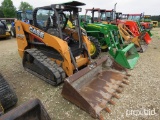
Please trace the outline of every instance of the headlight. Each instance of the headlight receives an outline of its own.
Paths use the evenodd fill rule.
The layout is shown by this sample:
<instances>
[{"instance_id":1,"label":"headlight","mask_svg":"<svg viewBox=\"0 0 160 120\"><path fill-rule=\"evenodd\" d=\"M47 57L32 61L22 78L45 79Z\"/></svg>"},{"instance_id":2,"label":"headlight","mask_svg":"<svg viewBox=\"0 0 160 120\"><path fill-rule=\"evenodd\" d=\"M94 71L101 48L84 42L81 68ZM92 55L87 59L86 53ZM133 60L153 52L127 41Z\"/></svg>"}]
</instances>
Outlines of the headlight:
<instances>
[{"instance_id":1,"label":"headlight","mask_svg":"<svg viewBox=\"0 0 160 120\"><path fill-rule=\"evenodd\" d=\"M61 9L64 9L64 7L65 6L61 5Z\"/></svg>"},{"instance_id":2,"label":"headlight","mask_svg":"<svg viewBox=\"0 0 160 120\"><path fill-rule=\"evenodd\" d=\"M82 10L82 8L78 8L78 12L81 12Z\"/></svg>"},{"instance_id":3,"label":"headlight","mask_svg":"<svg viewBox=\"0 0 160 120\"><path fill-rule=\"evenodd\" d=\"M106 38L110 37L107 35L109 34L105 35Z\"/></svg>"},{"instance_id":4,"label":"headlight","mask_svg":"<svg viewBox=\"0 0 160 120\"><path fill-rule=\"evenodd\" d=\"M58 9L64 9L64 6L62 5L56 5L55 8Z\"/></svg>"},{"instance_id":5,"label":"headlight","mask_svg":"<svg viewBox=\"0 0 160 120\"><path fill-rule=\"evenodd\" d=\"M56 9L59 9L61 7L58 5L56 5Z\"/></svg>"}]
</instances>

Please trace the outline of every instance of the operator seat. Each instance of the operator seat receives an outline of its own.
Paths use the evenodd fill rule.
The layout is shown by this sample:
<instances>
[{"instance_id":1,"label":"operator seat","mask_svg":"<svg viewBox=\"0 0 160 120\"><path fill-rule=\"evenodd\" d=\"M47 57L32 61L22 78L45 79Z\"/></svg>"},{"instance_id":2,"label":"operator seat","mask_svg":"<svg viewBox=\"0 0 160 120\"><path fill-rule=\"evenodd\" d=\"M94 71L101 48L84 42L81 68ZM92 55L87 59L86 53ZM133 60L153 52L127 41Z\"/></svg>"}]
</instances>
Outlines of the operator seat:
<instances>
[{"instance_id":1,"label":"operator seat","mask_svg":"<svg viewBox=\"0 0 160 120\"><path fill-rule=\"evenodd\" d=\"M60 37L59 34L57 23L57 20L55 15L48 17L46 28L46 32L57 37ZM53 25L51 25L51 18L53 22Z\"/></svg>"},{"instance_id":2,"label":"operator seat","mask_svg":"<svg viewBox=\"0 0 160 120\"><path fill-rule=\"evenodd\" d=\"M60 36L58 28L57 19L55 15L52 16L48 18L46 27L47 31L46 32L50 34L60 38ZM69 38L70 39L68 35L67 34L63 32L62 34L63 40L64 40L69 43L70 42ZM51 18L53 21L53 25L51 25Z\"/></svg>"}]
</instances>

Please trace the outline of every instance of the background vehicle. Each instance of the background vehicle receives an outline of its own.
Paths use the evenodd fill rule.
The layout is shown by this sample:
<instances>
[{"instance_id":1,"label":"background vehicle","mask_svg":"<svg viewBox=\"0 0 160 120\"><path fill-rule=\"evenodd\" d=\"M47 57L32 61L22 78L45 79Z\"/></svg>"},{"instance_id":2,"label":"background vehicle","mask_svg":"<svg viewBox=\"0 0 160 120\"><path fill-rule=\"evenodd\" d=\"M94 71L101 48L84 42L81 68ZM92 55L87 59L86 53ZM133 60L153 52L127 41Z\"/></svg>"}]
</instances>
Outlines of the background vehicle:
<instances>
[{"instance_id":1,"label":"background vehicle","mask_svg":"<svg viewBox=\"0 0 160 120\"><path fill-rule=\"evenodd\" d=\"M144 29L150 29L151 31L152 27L153 27L153 23L152 24L151 15L142 15L140 22L141 21L141 24L143 26L144 23L145 26L143 27ZM145 25L145 24L147 24ZM146 26L147 25L147 26ZM149 26L149 27L148 27Z\"/></svg>"},{"instance_id":2,"label":"background vehicle","mask_svg":"<svg viewBox=\"0 0 160 120\"><path fill-rule=\"evenodd\" d=\"M33 18L32 17L32 11L31 10L27 10L24 12L23 12L19 10L18 12L17 10L17 19L27 23L30 24L31 23ZM11 25L11 29L10 29L12 37L16 37L15 24L15 22L12 22Z\"/></svg>"},{"instance_id":3,"label":"background vehicle","mask_svg":"<svg viewBox=\"0 0 160 120\"><path fill-rule=\"evenodd\" d=\"M153 25L153 27L158 27L159 25L158 21L151 21L151 22Z\"/></svg>"},{"instance_id":4,"label":"background vehicle","mask_svg":"<svg viewBox=\"0 0 160 120\"><path fill-rule=\"evenodd\" d=\"M10 32L7 25L5 20L0 20L0 38L10 38Z\"/></svg>"},{"instance_id":5,"label":"background vehicle","mask_svg":"<svg viewBox=\"0 0 160 120\"><path fill-rule=\"evenodd\" d=\"M146 33L146 30L141 29L141 27L139 23L135 21L131 20L128 20L128 14L123 14L120 12L116 12L116 5L115 3L114 9L112 11L110 10L106 10L106 12L103 16L106 21L107 21L106 14L109 14L109 11L110 13L111 11L110 16L112 20L109 24L112 24L117 25L122 24L119 27L121 32L120 32L123 38L127 41L132 41L135 45L136 46L138 51L143 52L146 50L148 45L151 41L150 35L147 33L151 33L148 31ZM103 23L105 23L104 21Z\"/></svg>"},{"instance_id":6,"label":"background vehicle","mask_svg":"<svg viewBox=\"0 0 160 120\"><path fill-rule=\"evenodd\" d=\"M98 9L94 8L95 9L86 9L86 15L90 12L92 13L91 22L91 23L84 22L82 27L86 30L87 34L90 36L96 37L99 41L101 45L101 49L103 50L108 49L109 51L109 53L114 59L117 63L126 68L133 69L133 68L137 62L139 56L134 46L134 44L129 44L131 45L124 44L124 42L118 31L118 29L116 25L106 24L101 23L105 18L104 13L105 15L106 10L101 9L97 8ZM132 56L133 57L129 57L125 55L127 54ZM132 62L128 62L131 61L133 61ZM132 54L129 53L131 52ZM131 60L136 60L134 61Z\"/></svg>"},{"instance_id":7,"label":"background vehicle","mask_svg":"<svg viewBox=\"0 0 160 120\"><path fill-rule=\"evenodd\" d=\"M145 16L141 13L142 14L127 14L127 19L130 20L136 21L141 32L146 31L147 31L150 36L152 36L151 32L149 31L152 29L153 25L154 24L152 24L150 19L146 19L147 16Z\"/></svg>"}]
</instances>

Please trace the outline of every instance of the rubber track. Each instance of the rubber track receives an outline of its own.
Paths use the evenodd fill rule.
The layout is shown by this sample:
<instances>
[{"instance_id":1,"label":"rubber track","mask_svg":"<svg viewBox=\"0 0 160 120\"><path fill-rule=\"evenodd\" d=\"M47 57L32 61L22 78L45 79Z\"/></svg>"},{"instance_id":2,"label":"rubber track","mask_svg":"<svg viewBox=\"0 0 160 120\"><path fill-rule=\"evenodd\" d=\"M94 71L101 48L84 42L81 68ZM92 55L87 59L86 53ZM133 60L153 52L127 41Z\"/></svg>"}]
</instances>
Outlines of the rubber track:
<instances>
[{"instance_id":1,"label":"rubber track","mask_svg":"<svg viewBox=\"0 0 160 120\"><path fill-rule=\"evenodd\" d=\"M5 110L13 106L17 103L18 99L15 93L8 83L3 77L0 73L0 102L2 105L4 109Z\"/></svg>"},{"instance_id":2,"label":"rubber track","mask_svg":"<svg viewBox=\"0 0 160 120\"><path fill-rule=\"evenodd\" d=\"M52 73L54 76L54 81L53 78L51 78L44 76L43 75L38 73L35 71L34 71L27 67L27 65L23 65L26 70L33 74L42 79L48 83L54 86L58 85L58 84L62 83L66 76L66 75L63 69L59 66L58 65L57 63L53 61L42 53L42 52L35 48L31 48L33 49L27 49L26 52L30 54L34 59L34 61L38 61L36 62L40 68L44 73L44 74L48 72L49 73ZM49 75L52 76L51 74Z\"/></svg>"}]
</instances>

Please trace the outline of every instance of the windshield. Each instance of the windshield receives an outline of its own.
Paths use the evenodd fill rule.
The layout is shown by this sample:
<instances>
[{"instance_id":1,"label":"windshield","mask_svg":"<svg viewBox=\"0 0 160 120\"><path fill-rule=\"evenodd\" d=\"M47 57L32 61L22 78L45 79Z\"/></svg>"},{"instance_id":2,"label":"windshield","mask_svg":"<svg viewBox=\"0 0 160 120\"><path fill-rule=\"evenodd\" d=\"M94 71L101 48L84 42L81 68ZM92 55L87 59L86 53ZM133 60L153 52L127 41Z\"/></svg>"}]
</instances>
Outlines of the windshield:
<instances>
[{"instance_id":1,"label":"windshield","mask_svg":"<svg viewBox=\"0 0 160 120\"><path fill-rule=\"evenodd\" d=\"M91 11L89 10L86 15L86 16L90 16L85 19L90 22L92 21L89 21L93 19L93 21L98 21L99 16L99 12L97 11ZM94 16L91 15L94 13ZM90 17L91 16L93 17Z\"/></svg>"},{"instance_id":2,"label":"windshield","mask_svg":"<svg viewBox=\"0 0 160 120\"><path fill-rule=\"evenodd\" d=\"M26 13L26 17L28 20L32 20L33 18L32 13Z\"/></svg>"},{"instance_id":3,"label":"windshield","mask_svg":"<svg viewBox=\"0 0 160 120\"><path fill-rule=\"evenodd\" d=\"M94 11L94 21L98 21L99 16L98 11Z\"/></svg>"},{"instance_id":4,"label":"windshield","mask_svg":"<svg viewBox=\"0 0 160 120\"><path fill-rule=\"evenodd\" d=\"M100 18L102 21L106 21L106 13L105 12L101 12L100 17Z\"/></svg>"},{"instance_id":5,"label":"windshield","mask_svg":"<svg viewBox=\"0 0 160 120\"><path fill-rule=\"evenodd\" d=\"M55 26L54 27L58 25L57 17L56 16L54 10L51 10L39 9L36 16L37 19L37 23L42 27L47 27L47 26L51 27ZM77 17L73 16L73 11L64 11L60 10L56 12L58 12L59 23L61 28L62 28L63 30L66 25L72 28L77 24L76 18Z\"/></svg>"},{"instance_id":6,"label":"windshield","mask_svg":"<svg viewBox=\"0 0 160 120\"><path fill-rule=\"evenodd\" d=\"M111 17L111 12L106 12L106 17Z\"/></svg>"},{"instance_id":7,"label":"windshield","mask_svg":"<svg viewBox=\"0 0 160 120\"><path fill-rule=\"evenodd\" d=\"M28 19L26 20L32 20L33 19L32 12L30 13L21 13L21 16L20 16L22 20Z\"/></svg>"},{"instance_id":8,"label":"windshield","mask_svg":"<svg viewBox=\"0 0 160 120\"><path fill-rule=\"evenodd\" d=\"M141 20L147 22L151 22L151 16L149 15L145 15L143 19Z\"/></svg>"},{"instance_id":9,"label":"windshield","mask_svg":"<svg viewBox=\"0 0 160 120\"><path fill-rule=\"evenodd\" d=\"M129 16L128 19L129 20L139 21L140 20L140 16Z\"/></svg>"},{"instance_id":10,"label":"windshield","mask_svg":"<svg viewBox=\"0 0 160 120\"><path fill-rule=\"evenodd\" d=\"M39 9L36 16L37 20L36 18L38 24L40 25L38 26L45 27L47 26L47 22L51 15L52 17L54 13L54 11L53 10L49 10ZM53 25L53 21L50 21L50 25L48 26L52 26Z\"/></svg>"}]
</instances>

